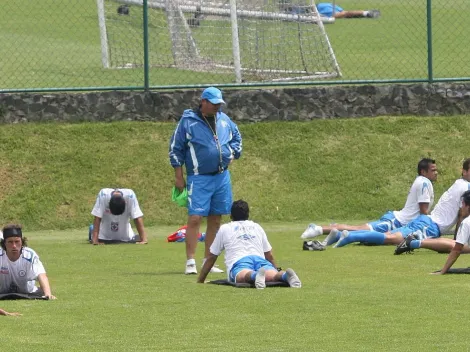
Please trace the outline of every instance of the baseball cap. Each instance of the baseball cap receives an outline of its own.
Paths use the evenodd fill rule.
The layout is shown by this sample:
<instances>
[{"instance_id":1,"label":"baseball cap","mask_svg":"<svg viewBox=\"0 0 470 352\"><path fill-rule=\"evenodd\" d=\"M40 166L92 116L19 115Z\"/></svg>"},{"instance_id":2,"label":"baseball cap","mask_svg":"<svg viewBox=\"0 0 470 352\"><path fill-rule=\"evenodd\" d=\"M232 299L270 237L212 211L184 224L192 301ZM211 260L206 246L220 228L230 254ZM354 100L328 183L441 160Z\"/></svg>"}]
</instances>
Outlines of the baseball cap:
<instances>
[{"instance_id":1,"label":"baseball cap","mask_svg":"<svg viewBox=\"0 0 470 352\"><path fill-rule=\"evenodd\" d=\"M207 100L213 104L225 104L225 102L222 98L222 92L218 89L214 87L209 87L204 90L202 94L201 99L203 99Z\"/></svg>"}]
</instances>

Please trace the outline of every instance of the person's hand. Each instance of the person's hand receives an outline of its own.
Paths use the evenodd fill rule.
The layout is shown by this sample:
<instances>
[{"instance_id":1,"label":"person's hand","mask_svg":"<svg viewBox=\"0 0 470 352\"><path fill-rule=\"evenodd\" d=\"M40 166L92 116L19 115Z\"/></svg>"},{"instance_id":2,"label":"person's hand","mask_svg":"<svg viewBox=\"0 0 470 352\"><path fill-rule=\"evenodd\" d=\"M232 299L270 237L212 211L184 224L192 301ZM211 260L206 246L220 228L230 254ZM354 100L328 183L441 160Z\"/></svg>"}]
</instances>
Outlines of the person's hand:
<instances>
[{"instance_id":1,"label":"person's hand","mask_svg":"<svg viewBox=\"0 0 470 352\"><path fill-rule=\"evenodd\" d=\"M19 316L23 315L17 312L10 312L12 313L2 310L1 308L0 311L0 315L7 316Z\"/></svg>"},{"instance_id":2,"label":"person's hand","mask_svg":"<svg viewBox=\"0 0 470 352\"><path fill-rule=\"evenodd\" d=\"M49 300L54 300L58 299L53 295L52 294L48 295L44 295L43 297L48 299Z\"/></svg>"},{"instance_id":3,"label":"person's hand","mask_svg":"<svg viewBox=\"0 0 470 352\"><path fill-rule=\"evenodd\" d=\"M446 274L441 272L441 271L438 271L430 273L432 275L442 275Z\"/></svg>"},{"instance_id":4,"label":"person's hand","mask_svg":"<svg viewBox=\"0 0 470 352\"><path fill-rule=\"evenodd\" d=\"M100 243L99 241L92 241L92 244L95 245L104 245L104 243Z\"/></svg>"},{"instance_id":5,"label":"person's hand","mask_svg":"<svg viewBox=\"0 0 470 352\"><path fill-rule=\"evenodd\" d=\"M184 178L176 178L175 181L175 187L181 192L182 192L186 185L185 182Z\"/></svg>"},{"instance_id":6,"label":"person's hand","mask_svg":"<svg viewBox=\"0 0 470 352\"><path fill-rule=\"evenodd\" d=\"M142 240L144 241L137 241L136 244L140 244L140 245L144 244L148 244L148 241L146 240Z\"/></svg>"}]
</instances>

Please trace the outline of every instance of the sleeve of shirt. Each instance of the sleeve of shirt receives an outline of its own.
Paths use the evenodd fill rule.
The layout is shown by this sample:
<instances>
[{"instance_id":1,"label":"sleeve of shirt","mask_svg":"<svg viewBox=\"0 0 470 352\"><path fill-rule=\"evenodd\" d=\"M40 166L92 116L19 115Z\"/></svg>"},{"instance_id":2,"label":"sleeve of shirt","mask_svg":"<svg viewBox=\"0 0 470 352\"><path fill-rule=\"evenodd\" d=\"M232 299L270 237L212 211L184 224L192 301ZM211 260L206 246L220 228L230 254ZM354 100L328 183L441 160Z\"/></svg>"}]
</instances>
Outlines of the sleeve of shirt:
<instances>
[{"instance_id":1,"label":"sleeve of shirt","mask_svg":"<svg viewBox=\"0 0 470 352\"><path fill-rule=\"evenodd\" d=\"M234 154L234 158L236 159L240 158L242 151L242 138L237 125L232 121L230 119L230 125L232 132L232 139L229 143L231 149L233 150Z\"/></svg>"},{"instance_id":2,"label":"sleeve of shirt","mask_svg":"<svg viewBox=\"0 0 470 352\"><path fill-rule=\"evenodd\" d=\"M462 222L458 230L456 238L456 242L462 244L462 245L469 244L470 234L470 223L466 221L465 221L463 222Z\"/></svg>"},{"instance_id":3,"label":"sleeve of shirt","mask_svg":"<svg viewBox=\"0 0 470 352\"><path fill-rule=\"evenodd\" d=\"M29 267L29 270L27 270L27 279L30 280L35 280L41 274L45 274L46 272L44 267L38 256L35 252L31 251L28 251L27 255L25 252L25 257L26 259L29 255L31 264Z\"/></svg>"},{"instance_id":4,"label":"sleeve of shirt","mask_svg":"<svg viewBox=\"0 0 470 352\"><path fill-rule=\"evenodd\" d=\"M431 200L431 194L432 190L431 189L432 185L430 185L428 181L423 181L419 190L418 189L418 193L417 200L418 198L418 203L429 203Z\"/></svg>"},{"instance_id":5,"label":"sleeve of shirt","mask_svg":"<svg viewBox=\"0 0 470 352\"><path fill-rule=\"evenodd\" d=\"M101 218L103 217L105 211L104 198L106 198L102 195L102 191L101 190L98 194L94 207L91 213L94 216Z\"/></svg>"},{"instance_id":6,"label":"sleeve of shirt","mask_svg":"<svg viewBox=\"0 0 470 352\"><path fill-rule=\"evenodd\" d=\"M186 145L186 133L184 125L184 119L182 118L178 124L170 140L169 150L169 154L170 164L174 167L180 167L184 165Z\"/></svg>"},{"instance_id":7,"label":"sleeve of shirt","mask_svg":"<svg viewBox=\"0 0 470 352\"><path fill-rule=\"evenodd\" d=\"M227 231L228 227L224 225L222 225L217 233L213 242L210 248L210 252L215 255L219 256L222 252L224 250L224 246L223 239L225 231Z\"/></svg>"},{"instance_id":8,"label":"sleeve of shirt","mask_svg":"<svg viewBox=\"0 0 470 352\"><path fill-rule=\"evenodd\" d=\"M132 190L132 192L129 196L128 203L130 208L130 212L132 219L136 219L143 216L143 213L140 208L139 203L136 196L134 192Z\"/></svg>"},{"instance_id":9,"label":"sleeve of shirt","mask_svg":"<svg viewBox=\"0 0 470 352\"><path fill-rule=\"evenodd\" d=\"M264 230L261 226L258 225L260 233L261 233L262 238L263 252L267 252L272 250L272 246L271 246L269 241L268 240L267 236Z\"/></svg>"}]
</instances>

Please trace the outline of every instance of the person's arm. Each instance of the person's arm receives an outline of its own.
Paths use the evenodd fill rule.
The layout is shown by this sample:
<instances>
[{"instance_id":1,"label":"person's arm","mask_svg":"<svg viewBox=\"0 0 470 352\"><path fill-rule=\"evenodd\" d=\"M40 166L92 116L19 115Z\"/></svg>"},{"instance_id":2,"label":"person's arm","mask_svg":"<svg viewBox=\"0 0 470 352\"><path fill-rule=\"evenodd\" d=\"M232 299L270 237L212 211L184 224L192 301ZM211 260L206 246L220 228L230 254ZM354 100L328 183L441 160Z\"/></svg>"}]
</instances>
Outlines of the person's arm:
<instances>
[{"instance_id":1,"label":"person's arm","mask_svg":"<svg viewBox=\"0 0 470 352\"><path fill-rule=\"evenodd\" d=\"M199 276L197 280L197 283L204 283L207 276L211 269L215 263L218 257L218 256L211 253L210 255L206 260L202 268Z\"/></svg>"},{"instance_id":2,"label":"person's arm","mask_svg":"<svg viewBox=\"0 0 470 352\"><path fill-rule=\"evenodd\" d=\"M458 258L460 256L463 246L463 244L459 243L455 243L455 244L453 248L448 256L445 264L443 268L438 272L434 273L435 274L446 274Z\"/></svg>"},{"instance_id":3,"label":"person's arm","mask_svg":"<svg viewBox=\"0 0 470 352\"><path fill-rule=\"evenodd\" d=\"M277 267L277 266L275 262L275 260L273 256L272 251L267 251L269 252L264 252L265 259L269 261L276 269Z\"/></svg>"},{"instance_id":4,"label":"person's arm","mask_svg":"<svg viewBox=\"0 0 470 352\"><path fill-rule=\"evenodd\" d=\"M100 218L96 216L95 215L93 223L92 242L93 245L99 245L99 237L98 239L100 227L101 222L101 218Z\"/></svg>"},{"instance_id":5,"label":"person's arm","mask_svg":"<svg viewBox=\"0 0 470 352\"><path fill-rule=\"evenodd\" d=\"M428 215L429 207L429 203L419 203L420 214L423 215Z\"/></svg>"},{"instance_id":6,"label":"person's arm","mask_svg":"<svg viewBox=\"0 0 470 352\"><path fill-rule=\"evenodd\" d=\"M176 167L174 168L175 174L175 186L180 192L183 191L183 190L186 185L185 180L183 174L183 168L181 167Z\"/></svg>"},{"instance_id":7,"label":"person's arm","mask_svg":"<svg viewBox=\"0 0 470 352\"><path fill-rule=\"evenodd\" d=\"M143 217L139 217L135 219L134 218L134 222L136 227L139 234L140 240L140 241L136 243L140 244L146 244L148 243L147 236L144 225L143 221Z\"/></svg>"},{"instance_id":8,"label":"person's arm","mask_svg":"<svg viewBox=\"0 0 470 352\"><path fill-rule=\"evenodd\" d=\"M0 308L0 315L7 316L21 316L21 314L16 312L12 312L12 313L6 311Z\"/></svg>"},{"instance_id":9,"label":"person's arm","mask_svg":"<svg viewBox=\"0 0 470 352\"><path fill-rule=\"evenodd\" d=\"M38 279L40 286L44 293L44 296L51 300L53 300L57 298L53 295L52 295L48 278L46 274L44 273L38 275Z\"/></svg>"},{"instance_id":10,"label":"person's arm","mask_svg":"<svg viewBox=\"0 0 470 352\"><path fill-rule=\"evenodd\" d=\"M242 137L239 131L238 127L234 122L230 120L231 123L232 137L231 141L229 143L230 147L233 151L233 155L234 159L236 159L240 158L242 151Z\"/></svg>"},{"instance_id":11,"label":"person's arm","mask_svg":"<svg viewBox=\"0 0 470 352\"><path fill-rule=\"evenodd\" d=\"M454 236L454 240L456 239L457 235L460 225L464 218L464 216L462 208L460 208L458 214L457 220L455 228Z\"/></svg>"}]
</instances>

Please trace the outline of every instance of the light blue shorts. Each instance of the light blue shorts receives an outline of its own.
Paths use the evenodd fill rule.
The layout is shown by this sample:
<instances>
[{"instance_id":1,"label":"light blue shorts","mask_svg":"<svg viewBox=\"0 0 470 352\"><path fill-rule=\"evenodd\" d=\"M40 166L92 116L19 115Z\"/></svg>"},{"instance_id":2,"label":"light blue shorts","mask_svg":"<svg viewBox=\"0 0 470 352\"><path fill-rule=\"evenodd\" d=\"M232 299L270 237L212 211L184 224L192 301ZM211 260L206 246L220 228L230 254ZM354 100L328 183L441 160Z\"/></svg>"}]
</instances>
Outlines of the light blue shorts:
<instances>
[{"instance_id":1,"label":"light blue shorts","mask_svg":"<svg viewBox=\"0 0 470 352\"><path fill-rule=\"evenodd\" d=\"M188 202L187 206L188 210L188 215L198 215L202 216L215 215L221 215L230 214L232 203L232 194L230 173L227 169L225 172L212 175L188 175L187 180Z\"/></svg>"},{"instance_id":2,"label":"light blue shorts","mask_svg":"<svg viewBox=\"0 0 470 352\"><path fill-rule=\"evenodd\" d=\"M256 255L249 255L251 256L246 256L240 259L234 263L231 269L229 274L229 278L231 282L236 282L236 278L238 274L241 270L246 270L246 269L254 271L258 271L259 269L264 268L267 270L278 270L272 265L273 264L266 259Z\"/></svg>"},{"instance_id":3,"label":"light blue shorts","mask_svg":"<svg viewBox=\"0 0 470 352\"><path fill-rule=\"evenodd\" d=\"M400 232L405 239L408 235L414 234L421 240L427 238L435 238L440 237L440 231L438 225L432 221L430 217L426 215L420 215L405 226L395 229L390 232L393 233Z\"/></svg>"},{"instance_id":4,"label":"light blue shorts","mask_svg":"<svg viewBox=\"0 0 470 352\"><path fill-rule=\"evenodd\" d=\"M383 233L390 231L403 226L395 217L392 211L389 211L383 215L379 220L371 222L368 223L372 230Z\"/></svg>"},{"instance_id":5,"label":"light blue shorts","mask_svg":"<svg viewBox=\"0 0 470 352\"><path fill-rule=\"evenodd\" d=\"M333 15L333 4L331 3L318 3L316 6L318 11L320 15L327 17L332 17ZM335 13L342 12L343 10L344 9L337 5L335 5Z\"/></svg>"}]
</instances>

